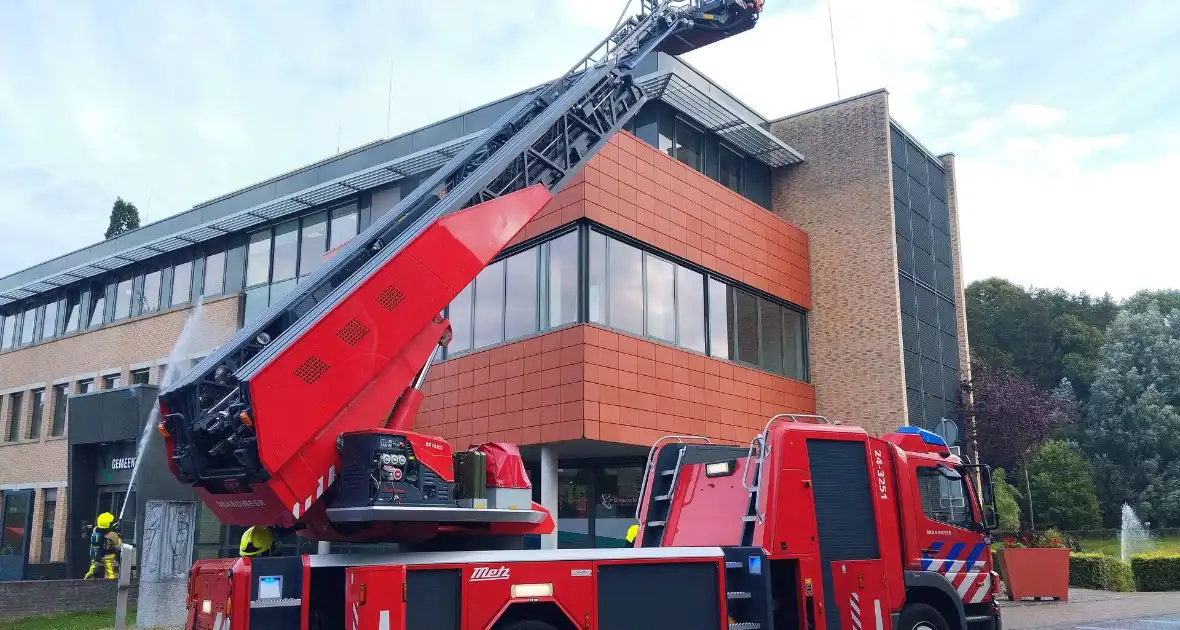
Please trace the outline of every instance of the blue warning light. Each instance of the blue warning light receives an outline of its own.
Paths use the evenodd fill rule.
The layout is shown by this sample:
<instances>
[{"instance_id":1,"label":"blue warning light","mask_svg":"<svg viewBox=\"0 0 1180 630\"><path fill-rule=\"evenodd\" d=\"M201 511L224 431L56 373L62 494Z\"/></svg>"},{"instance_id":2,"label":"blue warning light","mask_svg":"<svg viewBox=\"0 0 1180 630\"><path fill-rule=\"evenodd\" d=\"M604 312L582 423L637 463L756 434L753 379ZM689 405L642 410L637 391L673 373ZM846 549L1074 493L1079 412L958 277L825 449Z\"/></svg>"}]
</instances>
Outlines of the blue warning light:
<instances>
[{"instance_id":1,"label":"blue warning light","mask_svg":"<svg viewBox=\"0 0 1180 630\"><path fill-rule=\"evenodd\" d=\"M928 430L912 426L902 426L897 429L897 433L902 434L914 434L920 436L924 443L937 446L947 447L946 441L942 437L935 433Z\"/></svg>"}]
</instances>

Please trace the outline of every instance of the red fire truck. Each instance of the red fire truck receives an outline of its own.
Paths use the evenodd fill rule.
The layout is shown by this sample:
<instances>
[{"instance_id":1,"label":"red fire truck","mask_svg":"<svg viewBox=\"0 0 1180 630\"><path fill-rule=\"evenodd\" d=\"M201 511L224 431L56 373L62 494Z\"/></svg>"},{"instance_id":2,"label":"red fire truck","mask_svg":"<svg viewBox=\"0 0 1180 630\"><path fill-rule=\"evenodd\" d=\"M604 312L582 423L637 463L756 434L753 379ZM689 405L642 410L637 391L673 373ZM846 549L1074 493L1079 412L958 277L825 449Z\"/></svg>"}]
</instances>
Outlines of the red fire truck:
<instances>
[{"instance_id":1,"label":"red fire truck","mask_svg":"<svg viewBox=\"0 0 1180 630\"><path fill-rule=\"evenodd\" d=\"M651 448L637 519L641 531L634 549L524 550L525 535L553 533L554 521L545 508L532 502L531 485L515 445L491 443L454 453L445 440L411 431L429 365L450 337L449 323L438 314L648 99L630 73L652 51L685 52L751 29L762 11L759 0L642 0L639 14L627 18L569 73L531 93L302 283L159 395L168 465L225 524L269 527L320 541L397 543L396 554L325 554L198 561L190 573L186 626L192 630L351 629L627 630L633 628L895 628L940 630L1000 627L986 533L995 524L989 470L963 463L936 434L906 427L883 439L813 416L775 416L747 447L715 445L702 438L666 437ZM401 175L380 165L351 178L385 182Z\"/></svg>"}]
</instances>

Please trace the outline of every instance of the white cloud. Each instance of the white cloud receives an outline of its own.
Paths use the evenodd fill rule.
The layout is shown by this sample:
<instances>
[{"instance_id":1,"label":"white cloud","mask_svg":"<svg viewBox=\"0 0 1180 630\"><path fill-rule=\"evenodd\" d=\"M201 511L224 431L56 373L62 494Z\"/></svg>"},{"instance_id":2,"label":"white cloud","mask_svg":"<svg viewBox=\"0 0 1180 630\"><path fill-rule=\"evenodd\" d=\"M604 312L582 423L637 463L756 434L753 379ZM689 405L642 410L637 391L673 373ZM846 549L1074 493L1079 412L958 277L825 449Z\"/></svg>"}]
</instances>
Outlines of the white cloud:
<instances>
[{"instance_id":1,"label":"white cloud","mask_svg":"<svg viewBox=\"0 0 1180 630\"><path fill-rule=\"evenodd\" d=\"M1026 125L1037 127L1051 127L1062 123L1066 118L1066 114L1063 110L1036 104L1016 104L1009 107L1008 114L1013 121Z\"/></svg>"}]
</instances>

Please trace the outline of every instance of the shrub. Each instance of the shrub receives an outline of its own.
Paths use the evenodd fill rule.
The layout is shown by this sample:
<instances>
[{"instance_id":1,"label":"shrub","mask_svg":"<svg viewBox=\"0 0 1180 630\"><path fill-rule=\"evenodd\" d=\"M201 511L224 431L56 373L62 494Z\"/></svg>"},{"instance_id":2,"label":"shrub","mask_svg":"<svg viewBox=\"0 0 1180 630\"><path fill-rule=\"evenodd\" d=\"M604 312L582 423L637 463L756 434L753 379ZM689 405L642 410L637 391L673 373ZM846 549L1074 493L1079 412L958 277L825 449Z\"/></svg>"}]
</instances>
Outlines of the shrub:
<instances>
[{"instance_id":1,"label":"shrub","mask_svg":"<svg viewBox=\"0 0 1180 630\"><path fill-rule=\"evenodd\" d=\"M1161 552L1132 555L1131 567L1138 590L1143 591L1180 591L1180 554Z\"/></svg>"},{"instance_id":2,"label":"shrub","mask_svg":"<svg viewBox=\"0 0 1180 630\"><path fill-rule=\"evenodd\" d=\"M1078 449L1068 442L1060 440L1051 440L1042 446L1028 465L1036 524L1076 530L1097 528L1100 524L1100 509L1092 468Z\"/></svg>"},{"instance_id":3,"label":"shrub","mask_svg":"<svg viewBox=\"0 0 1180 630\"><path fill-rule=\"evenodd\" d=\"M1119 560L1099 553L1070 553L1070 586L1084 588L1123 592L1134 591L1135 582L1130 565Z\"/></svg>"},{"instance_id":4,"label":"shrub","mask_svg":"<svg viewBox=\"0 0 1180 630\"><path fill-rule=\"evenodd\" d=\"M1006 480L1006 471L1000 467L993 471L993 483L1000 531L1016 531L1020 529L1021 521L1021 508L1016 498L1017 494L1015 490Z\"/></svg>"}]
</instances>

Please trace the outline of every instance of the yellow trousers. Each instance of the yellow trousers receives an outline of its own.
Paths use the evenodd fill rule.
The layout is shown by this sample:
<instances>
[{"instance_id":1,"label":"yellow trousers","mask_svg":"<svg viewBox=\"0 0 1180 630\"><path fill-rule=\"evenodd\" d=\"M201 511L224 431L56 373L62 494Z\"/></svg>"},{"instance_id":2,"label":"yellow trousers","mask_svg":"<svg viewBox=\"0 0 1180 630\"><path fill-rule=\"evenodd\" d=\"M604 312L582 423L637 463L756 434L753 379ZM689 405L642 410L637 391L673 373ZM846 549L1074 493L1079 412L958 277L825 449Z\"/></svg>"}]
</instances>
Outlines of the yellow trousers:
<instances>
[{"instance_id":1,"label":"yellow trousers","mask_svg":"<svg viewBox=\"0 0 1180 630\"><path fill-rule=\"evenodd\" d=\"M109 555L101 558L92 559L89 569L84 578L90 580L98 569L100 560L105 567L105 579L116 579L115 562L115 555Z\"/></svg>"}]
</instances>

